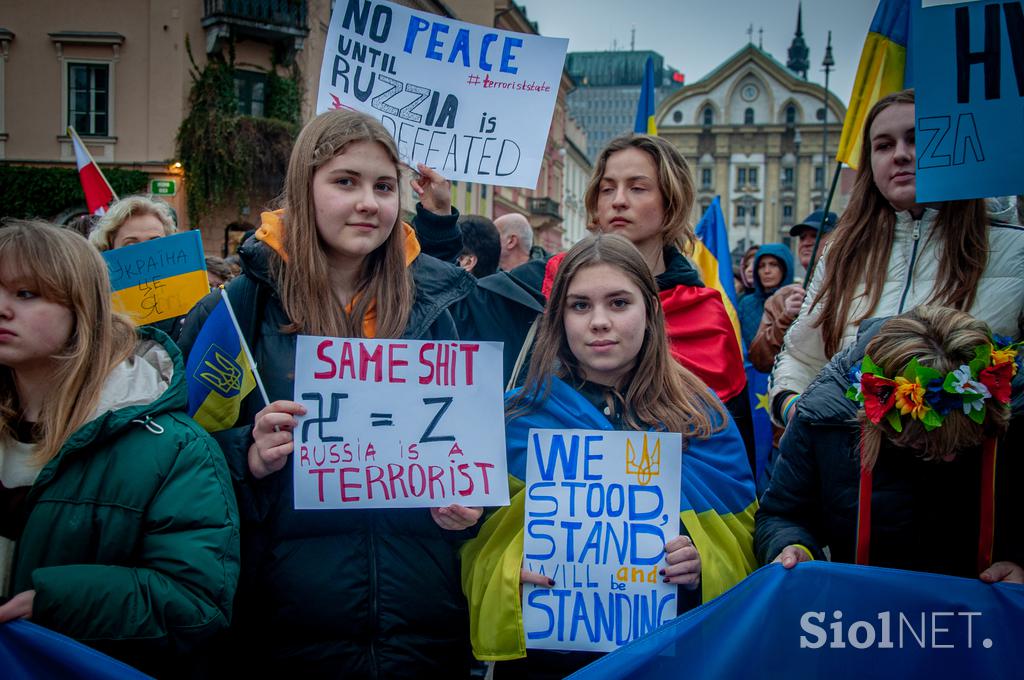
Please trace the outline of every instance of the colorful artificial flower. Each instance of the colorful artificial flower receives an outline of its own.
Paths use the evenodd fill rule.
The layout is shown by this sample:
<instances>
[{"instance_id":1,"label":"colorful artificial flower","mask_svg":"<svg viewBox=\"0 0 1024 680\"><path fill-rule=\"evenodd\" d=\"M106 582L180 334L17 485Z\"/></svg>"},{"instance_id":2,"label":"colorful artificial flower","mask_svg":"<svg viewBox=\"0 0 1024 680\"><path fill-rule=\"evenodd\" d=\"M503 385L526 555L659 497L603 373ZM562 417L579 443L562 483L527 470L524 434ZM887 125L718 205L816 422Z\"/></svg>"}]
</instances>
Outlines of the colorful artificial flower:
<instances>
[{"instance_id":1,"label":"colorful artificial flower","mask_svg":"<svg viewBox=\"0 0 1024 680\"><path fill-rule=\"evenodd\" d=\"M991 360L994 367L1008 362L1012 367L1011 378L1017 374L1017 361L1018 349L1011 347L1000 348L994 347L991 353Z\"/></svg>"},{"instance_id":2,"label":"colorful artificial flower","mask_svg":"<svg viewBox=\"0 0 1024 680\"><path fill-rule=\"evenodd\" d=\"M992 396L988 388L982 383L973 379L970 367L966 365L962 365L949 374L944 384L944 389L961 395L963 412L970 416L972 412L984 410L984 401Z\"/></svg>"},{"instance_id":3,"label":"colorful artificial flower","mask_svg":"<svg viewBox=\"0 0 1024 680\"><path fill-rule=\"evenodd\" d=\"M1011 383L1015 366L1012 362L1004 362L982 369L979 373L978 380L987 387L993 398L1002 404L1008 404L1011 396Z\"/></svg>"},{"instance_id":4,"label":"colorful artificial flower","mask_svg":"<svg viewBox=\"0 0 1024 680\"><path fill-rule=\"evenodd\" d=\"M895 404L901 415L909 415L918 420L922 420L929 408L925 398L926 391L923 386L902 376L897 376L895 380L897 385L895 391Z\"/></svg>"},{"instance_id":5,"label":"colorful artificial flower","mask_svg":"<svg viewBox=\"0 0 1024 680\"><path fill-rule=\"evenodd\" d=\"M931 379L926 387L925 398L930 407L940 416L944 418L951 411L959 407L962 402L962 397L958 394L954 394L949 392L944 389L944 381L938 378Z\"/></svg>"},{"instance_id":6,"label":"colorful artificial flower","mask_svg":"<svg viewBox=\"0 0 1024 680\"><path fill-rule=\"evenodd\" d=\"M862 389L862 378L863 372L860 366L855 364L850 367L846 376L850 386L847 391L845 396L852 401L862 402L864 401Z\"/></svg>"},{"instance_id":7,"label":"colorful artificial flower","mask_svg":"<svg viewBox=\"0 0 1024 680\"><path fill-rule=\"evenodd\" d=\"M878 424L893 407L895 399L895 393L897 385L895 381L869 373L863 373L861 383L865 412L871 422Z\"/></svg>"}]
</instances>

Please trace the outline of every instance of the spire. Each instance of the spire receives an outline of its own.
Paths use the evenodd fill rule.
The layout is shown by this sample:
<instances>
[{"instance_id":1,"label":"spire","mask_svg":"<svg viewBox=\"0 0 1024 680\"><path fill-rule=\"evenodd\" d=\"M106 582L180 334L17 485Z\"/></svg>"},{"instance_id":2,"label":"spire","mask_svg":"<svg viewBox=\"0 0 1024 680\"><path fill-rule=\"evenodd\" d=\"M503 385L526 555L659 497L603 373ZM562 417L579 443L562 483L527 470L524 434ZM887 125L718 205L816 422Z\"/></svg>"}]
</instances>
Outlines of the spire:
<instances>
[{"instance_id":1,"label":"spire","mask_svg":"<svg viewBox=\"0 0 1024 680\"><path fill-rule=\"evenodd\" d=\"M792 43L788 50L787 68L799 75L806 80L809 67L809 50L803 38L802 21L802 4L798 4L798 14L796 31Z\"/></svg>"}]
</instances>

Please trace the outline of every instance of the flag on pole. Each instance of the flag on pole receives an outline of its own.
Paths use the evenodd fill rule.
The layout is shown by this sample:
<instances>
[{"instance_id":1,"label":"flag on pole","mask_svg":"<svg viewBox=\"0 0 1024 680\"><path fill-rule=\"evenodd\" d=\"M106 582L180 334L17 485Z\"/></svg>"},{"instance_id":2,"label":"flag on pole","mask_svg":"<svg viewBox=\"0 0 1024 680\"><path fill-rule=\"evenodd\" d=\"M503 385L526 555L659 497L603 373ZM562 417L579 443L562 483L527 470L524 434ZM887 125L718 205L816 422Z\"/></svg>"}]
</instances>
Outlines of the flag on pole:
<instances>
[{"instance_id":1,"label":"flag on pole","mask_svg":"<svg viewBox=\"0 0 1024 680\"><path fill-rule=\"evenodd\" d=\"M93 215L103 215L112 202L118 200L115 193L84 145L73 127L68 126L67 130L72 140L76 159L76 163L89 212Z\"/></svg>"},{"instance_id":2,"label":"flag on pole","mask_svg":"<svg viewBox=\"0 0 1024 680\"><path fill-rule=\"evenodd\" d=\"M865 40L842 132L836 160L856 169L859 162L863 127L868 113L874 104L886 95L912 86L912 69L910 63L908 47L911 9L909 0L880 0Z\"/></svg>"},{"instance_id":3,"label":"flag on pole","mask_svg":"<svg viewBox=\"0 0 1024 680\"><path fill-rule=\"evenodd\" d=\"M732 272L731 262L725 218L720 205L720 197L716 196L694 229L698 238L693 247L692 258L701 275L702 280L706 286L719 291L727 313L735 331L738 343L742 348L742 339L737 311L737 301Z\"/></svg>"},{"instance_id":4,"label":"flag on pole","mask_svg":"<svg viewBox=\"0 0 1024 680\"><path fill-rule=\"evenodd\" d=\"M226 291L221 287L221 299L205 321L190 352L186 366L186 379L188 390L188 412L208 433L232 428L239 417L242 401L257 385L266 404L268 400L254 361L243 337Z\"/></svg>"},{"instance_id":5,"label":"flag on pole","mask_svg":"<svg viewBox=\"0 0 1024 680\"><path fill-rule=\"evenodd\" d=\"M649 56L645 64L644 77L637 109L634 127L634 133L641 134L657 135L655 120L655 91L653 58Z\"/></svg>"}]
</instances>

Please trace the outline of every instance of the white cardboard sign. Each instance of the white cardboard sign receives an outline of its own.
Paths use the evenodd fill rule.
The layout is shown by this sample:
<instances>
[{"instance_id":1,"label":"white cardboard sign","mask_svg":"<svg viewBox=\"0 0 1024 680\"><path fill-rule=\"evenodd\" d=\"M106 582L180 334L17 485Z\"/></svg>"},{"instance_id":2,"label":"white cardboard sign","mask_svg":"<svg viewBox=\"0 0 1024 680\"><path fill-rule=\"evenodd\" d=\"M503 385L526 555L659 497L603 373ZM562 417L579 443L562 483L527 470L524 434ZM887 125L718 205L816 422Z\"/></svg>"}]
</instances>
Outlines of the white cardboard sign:
<instances>
[{"instance_id":1,"label":"white cardboard sign","mask_svg":"<svg viewBox=\"0 0 1024 680\"><path fill-rule=\"evenodd\" d=\"M377 117L396 140L402 160L413 167L420 162L437 170L448 179L535 189L561 78L568 40L511 32L462 22L379 0L337 0L332 16L321 71L316 112L346 107Z\"/></svg>"},{"instance_id":2,"label":"white cardboard sign","mask_svg":"<svg viewBox=\"0 0 1024 680\"><path fill-rule=\"evenodd\" d=\"M509 503L505 450L501 343L438 341L351 339L299 336L296 344L294 399L308 409L294 431L293 471L296 509L380 508L387 507L441 507L456 503L467 506L497 506Z\"/></svg>"},{"instance_id":3,"label":"white cardboard sign","mask_svg":"<svg viewBox=\"0 0 1024 680\"><path fill-rule=\"evenodd\" d=\"M523 620L528 648L568 650L611 651L650 632L677 615L677 585L665 583L659 572L666 564L664 546L679 533L681 435L677 433L532 429L529 434L526 484L524 566L555 580L553 588L523 584Z\"/></svg>"}]
</instances>

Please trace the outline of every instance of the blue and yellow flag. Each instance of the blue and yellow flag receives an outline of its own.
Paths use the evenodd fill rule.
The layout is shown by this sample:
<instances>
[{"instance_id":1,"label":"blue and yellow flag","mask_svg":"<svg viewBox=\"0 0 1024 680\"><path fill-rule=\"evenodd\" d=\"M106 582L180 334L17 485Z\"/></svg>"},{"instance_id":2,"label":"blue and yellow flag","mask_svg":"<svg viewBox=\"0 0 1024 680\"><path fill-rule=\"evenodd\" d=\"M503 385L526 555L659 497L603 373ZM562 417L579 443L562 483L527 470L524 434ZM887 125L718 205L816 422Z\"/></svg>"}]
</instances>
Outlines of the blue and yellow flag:
<instances>
[{"instance_id":1,"label":"blue and yellow flag","mask_svg":"<svg viewBox=\"0 0 1024 680\"><path fill-rule=\"evenodd\" d=\"M197 336L186 365L186 377L188 389L188 413L208 432L224 430L234 426L238 418L242 401L257 384L256 376L230 310L225 292L221 289L222 298L207 318Z\"/></svg>"},{"instance_id":2,"label":"blue and yellow flag","mask_svg":"<svg viewBox=\"0 0 1024 680\"><path fill-rule=\"evenodd\" d=\"M698 239L694 244L691 256L705 285L720 292L724 306L736 333L738 343L742 348L742 338L737 311L737 301L733 279L725 218L720 205L720 197L716 196L695 228Z\"/></svg>"},{"instance_id":3,"label":"blue and yellow flag","mask_svg":"<svg viewBox=\"0 0 1024 680\"><path fill-rule=\"evenodd\" d=\"M644 78L638 103L634 127L634 133L641 134L657 135L655 120L655 90L653 57L648 57L645 64Z\"/></svg>"},{"instance_id":4,"label":"blue and yellow flag","mask_svg":"<svg viewBox=\"0 0 1024 680\"><path fill-rule=\"evenodd\" d=\"M191 230L140 243L102 252L110 276L112 293L112 305L115 311L128 315L138 326L184 315L210 291L205 265L205 258L199 230Z\"/></svg>"},{"instance_id":5,"label":"blue and yellow flag","mask_svg":"<svg viewBox=\"0 0 1024 680\"><path fill-rule=\"evenodd\" d=\"M908 47L911 8L909 0L880 0L864 44L843 128L836 160L856 169L859 162L863 127L868 113L874 104L884 96L912 86Z\"/></svg>"}]
</instances>

